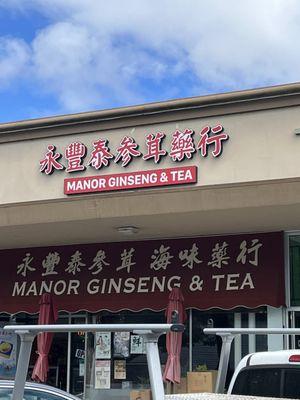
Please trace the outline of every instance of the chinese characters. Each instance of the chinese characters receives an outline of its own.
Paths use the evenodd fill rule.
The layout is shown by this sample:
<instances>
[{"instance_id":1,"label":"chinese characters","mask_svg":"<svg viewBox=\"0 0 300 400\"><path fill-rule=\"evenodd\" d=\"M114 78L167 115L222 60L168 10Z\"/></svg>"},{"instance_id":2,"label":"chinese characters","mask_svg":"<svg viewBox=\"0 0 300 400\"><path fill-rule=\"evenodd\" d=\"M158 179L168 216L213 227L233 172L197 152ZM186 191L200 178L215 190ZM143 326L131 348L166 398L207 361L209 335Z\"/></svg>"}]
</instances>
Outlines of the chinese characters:
<instances>
[{"instance_id":1,"label":"chinese characters","mask_svg":"<svg viewBox=\"0 0 300 400\"><path fill-rule=\"evenodd\" d=\"M239 265L242 267L246 265L252 268L259 268L260 254L264 244L257 238L249 240L243 240L233 248L225 240L221 241L216 241L211 247L205 258L200 243L196 241L192 241L188 247L179 249L163 243L152 249L152 253L147 256L143 256L143 262L149 270L163 273L168 270L174 268L174 265L186 270L198 274L205 268L209 268L213 271L227 272L231 264ZM91 275L100 275L105 271L114 271L129 275L133 273L138 273L138 259L142 255L136 251L134 244L130 247L124 247L122 251L118 254L118 263L112 264L112 254L107 254L107 250L99 249L92 256L88 262L87 256L79 250L74 251L69 257L68 261L62 261L62 257L59 251L49 251L41 262L40 270L42 276L51 276L61 274L63 271L71 276L76 276L82 272L89 271ZM17 266L17 274L25 278L38 270L38 264L30 252L26 252L20 263Z\"/></svg>"},{"instance_id":2,"label":"chinese characters","mask_svg":"<svg viewBox=\"0 0 300 400\"><path fill-rule=\"evenodd\" d=\"M186 159L191 159L197 152L201 157L206 157L210 149L213 157L218 157L222 152L224 141L229 140L229 135L225 133L222 125L219 124L213 127L205 126L198 134L188 128L182 131L177 129L172 135L169 152L164 143L166 135L162 132L149 133L143 142L146 148L144 152L139 150L139 145L134 138L128 136L124 136L117 147L112 151L109 147L108 139L100 138L92 142L92 148L85 164L85 159L88 153L87 146L80 142L76 141L69 144L63 153L58 152L53 144L48 145L44 158L40 160L40 172L49 175L56 171L65 169L67 173L71 173L83 171L88 167L98 170L108 167L112 159L115 163L119 163L122 167L126 167L136 158L142 157L144 161L151 161L157 164L164 157L168 156L174 162L180 162Z\"/></svg>"}]
</instances>

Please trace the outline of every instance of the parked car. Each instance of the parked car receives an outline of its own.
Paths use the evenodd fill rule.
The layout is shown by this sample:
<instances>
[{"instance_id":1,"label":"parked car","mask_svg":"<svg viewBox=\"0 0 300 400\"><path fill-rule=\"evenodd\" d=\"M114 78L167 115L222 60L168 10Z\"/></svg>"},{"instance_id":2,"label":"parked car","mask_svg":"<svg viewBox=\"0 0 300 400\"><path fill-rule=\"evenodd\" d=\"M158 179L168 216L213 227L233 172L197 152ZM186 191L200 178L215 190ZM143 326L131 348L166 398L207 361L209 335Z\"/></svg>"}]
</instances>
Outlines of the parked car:
<instances>
[{"instance_id":1,"label":"parked car","mask_svg":"<svg viewBox=\"0 0 300 400\"><path fill-rule=\"evenodd\" d=\"M248 395L257 396L291 398L300 398L300 350L280 350L278 351L260 352L249 354L242 359L238 365L231 380L228 390L228 394Z\"/></svg>"},{"instance_id":2,"label":"parked car","mask_svg":"<svg viewBox=\"0 0 300 400\"><path fill-rule=\"evenodd\" d=\"M79 398L64 391L51 386L46 385L33 382L26 382L25 386L24 397L25 400L79 400ZM0 400L11 400L12 396L14 381L10 380L0 380Z\"/></svg>"}]
</instances>

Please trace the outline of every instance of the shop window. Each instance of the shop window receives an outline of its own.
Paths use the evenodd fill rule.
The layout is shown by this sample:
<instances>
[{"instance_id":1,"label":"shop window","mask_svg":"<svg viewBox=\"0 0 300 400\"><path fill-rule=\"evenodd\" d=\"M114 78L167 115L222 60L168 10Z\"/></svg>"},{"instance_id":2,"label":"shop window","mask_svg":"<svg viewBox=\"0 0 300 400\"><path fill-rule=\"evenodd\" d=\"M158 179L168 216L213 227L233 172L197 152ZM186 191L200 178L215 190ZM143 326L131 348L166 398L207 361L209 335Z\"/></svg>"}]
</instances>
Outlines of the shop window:
<instances>
[{"instance_id":1,"label":"shop window","mask_svg":"<svg viewBox=\"0 0 300 400\"><path fill-rule=\"evenodd\" d=\"M252 348L249 343L251 335L241 335L241 358L253 351L268 351L268 344L267 335L257 335L253 336L255 341L255 346L256 347ZM255 325L251 327L260 328L267 328L267 311L266 307L262 307L251 311L252 317L254 313L255 319ZM249 310L242 310L241 315L241 328L248 328L252 326L251 325Z\"/></svg>"},{"instance_id":2,"label":"shop window","mask_svg":"<svg viewBox=\"0 0 300 400\"><path fill-rule=\"evenodd\" d=\"M300 311L290 311L289 314L289 327L292 328L300 328ZM287 348L294 349L300 349L300 335L289 335L289 342L288 340L289 347Z\"/></svg>"},{"instance_id":3,"label":"shop window","mask_svg":"<svg viewBox=\"0 0 300 400\"><path fill-rule=\"evenodd\" d=\"M267 313L266 308L255 313L255 324L256 328L266 328L267 326ZM267 351L268 349L268 342L267 335L257 335L255 336L256 346L256 351Z\"/></svg>"},{"instance_id":4,"label":"shop window","mask_svg":"<svg viewBox=\"0 0 300 400\"><path fill-rule=\"evenodd\" d=\"M241 335L241 356L243 357L249 353L249 339L248 335ZM249 326L249 317L248 312L242 312L241 315L241 327L244 328L248 328Z\"/></svg>"},{"instance_id":5,"label":"shop window","mask_svg":"<svg viewBox=\"0 0 300 400\"><path fill-rule=\"evenodd\" d=\"M291 306L300 306L300 236L289 236L289 248L290 270L290 296Z\"/></svg>"},{"instance_id":6,"label":"shop window","mask_svg":"<svg viewBox=\"0 0 300 400\"><path fill-rule=\"evenodd\" d=\"M133 389L150 388L148 366L145 351L137 335L130 334L127 339L125 334L122 339L119 334L111 333L109 337L99 336L90 333L87 335L86 380L86 387L85 398L94 398L98 396L99 391L106 385L108 379L111 391L106 391L105 395L109 396L122 390L125 393ZM104 324L127 323L166 323L166 318L163 312L154 312L147 309L137 313L126 311L114 313L103 311L98 314L93 316L91 322ZM182 375L185 375L188 369L189 362L188 357L188 327L183 335L181 357ZM166 341L166 336L162 334L158 343L161 365L164 366L167 360ZM108 353L106 356L103 348L108 348Z\"/></svg>"},{"instance_id":7,"label":"shop window","mask_svg":"<svg viewBox=\"0 0 300 400\"><path fill-rule=\"evenodd\" d=\"M192 312L192 370L196 370L196 367L205 366L210 370L217 370L222 346L222 339L217 335L207 335L203 333L203 329L207 327L216 328L220 327L225 328L234 327L234 317L233 313L219 310L213 311L201 311L193 309ZM229 365L229 372L227 376L228 380L229 380L233 372L234 367L233 350L233 345L232 347Z\"/></svg>"}]
</instances>

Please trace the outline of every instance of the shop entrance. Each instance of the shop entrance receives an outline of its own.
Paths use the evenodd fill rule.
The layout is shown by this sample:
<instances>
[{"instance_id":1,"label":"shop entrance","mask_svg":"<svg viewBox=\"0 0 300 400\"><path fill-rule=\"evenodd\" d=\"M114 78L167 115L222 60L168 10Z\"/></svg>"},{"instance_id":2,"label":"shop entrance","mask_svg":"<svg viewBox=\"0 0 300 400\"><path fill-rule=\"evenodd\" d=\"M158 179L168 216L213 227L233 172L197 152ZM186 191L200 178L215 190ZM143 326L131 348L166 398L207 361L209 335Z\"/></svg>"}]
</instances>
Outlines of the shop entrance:
<instances>
[{"instance_id":1,"label":"shop entrance","mask_svg":"<svg viewBox=\"0 0 300 400\"><path fill-rule=\"evenodd\" d=\"M203 333L203 328L215 328L219 327L228 328L234 327L234 313L226 311L219 310L201 311L194 309L190 311L192 323L192 334L190 338L190 365L189 370L193 371L209 370L217 370L218 368L222 344L222 339L216 335L207 335ZM232 345L228 371L228 380L231 376L234 369L234 349Z\"/></svg>"},{"instance_id":2,"label":"shop entrance","mask_svg":"<svg viewBox=\"0 0 300 400\"><path fill-rule=\"evenodd\" d=\"M127 392L128 396L131 389L149 388L149 380L146 355L139 337L132 335L128 337L112 334L108 336L103 335L85 334L81 332L58 333L54 335L49 357L49 363L50 369L48 379L46 383L57 387L83 398L96 399L99 395L114 396ZM213 370L218 369L221 346L221 339L214 335L204 335L203 329L207 327L221 328L242 327L265 327L267 322L267 311L264 307L256 310L238 309L228 311L217 309L202 311L195 309L186 309L186 328L182 336L181 362L181 376L186 378L187 372L204 369ZM164 311L157 312L146 310L135 312L125 310L115 313L104 311L97 313L87 313L83 312L74 314L60 313L57 324L111 323L162 323L166 321ZM245 338L233 345L230 358L228 380L235 367L236 359L253 350L264 350L266 346L264 338L257 339L252 342ZM25 325L37 324L37 315L20 313L14 316L14 323ZM159 346L162 369L166 363L167 357L165 335L159 339ZM30 381L33 368L37 358L35 341L33 348L28 378ZM294 322L295 326L300 327L300 311L293 313ZM3 316L3 324L9 323L11 316ZM295 339L295 343L300 349L300 337ZM108 386L111 390L107 391Z\"/></svg>"},{"instance_id":3,"label":"shop entrance","mask_svg":"<svg viewBox=\"0 0 300 400\"><path fill-rule=\"evenodd\" d=\"M198 368L205 367L210 370L216 370L218 367L219 358L221 350L222 342L221 337L214 335L206 335L202 332L204 328L210 328L223 327L227 328L234 327L234 322L233 313L218 311L213 311L209 312L205 311L201 311L193 309L192 312L192 336L191 340L192 352L192 364L190 369L194 370Z\"/></svg>"},{"instance_id":4,"label":"shop entrance","mask_svg":"<svg viewBox=\"0 0 300 400\"><path fill-rule=\"evenodd\" d=\"M69 386L68 391L80 397L82 397L84 393L84 389L85 365L85 350L86 334L79 332L73 332L69 333L69 337L70 341L68 358L70 359L69 366ZM76 315L71 317L71 324L86 324L86 318L85 314L81 315Z\"/></svg>"},{"instance_id":5,"label":"shop entrance","mask_svg":"<svg viewBox=\"0 0 300 400\"><path fill-rule=\"evenodd\" d=\"M78 396L83 395L84 391L85 361L85 335L80 332L56 333L54 334L49 357L49 372L46 384L60 388ZM82 324L86 323L86 313L70 315L66 314L61 314L56 322L59 324ZM28 378L30 380L34 365L37 358L36 349L36 341L35 339L33 346L30 363ZM37 323L37 316L26 316L26 319L30 318L33 319L30 323L34 324ZM16 322L19 323L19 316Z\"/></svg>"}]
</instances>

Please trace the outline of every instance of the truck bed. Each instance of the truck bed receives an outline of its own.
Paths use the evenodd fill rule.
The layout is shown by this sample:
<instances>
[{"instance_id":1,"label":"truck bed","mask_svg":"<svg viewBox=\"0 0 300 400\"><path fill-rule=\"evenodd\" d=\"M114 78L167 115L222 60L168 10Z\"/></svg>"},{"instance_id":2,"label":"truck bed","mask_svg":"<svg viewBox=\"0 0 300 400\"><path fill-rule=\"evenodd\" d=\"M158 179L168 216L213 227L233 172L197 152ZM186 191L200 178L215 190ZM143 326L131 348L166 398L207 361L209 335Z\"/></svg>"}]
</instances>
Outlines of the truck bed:
<instances>
[{"instance_id":1,"label":"truck bed","mask_svg":"<svg viewBox=\"0 0 300 400\"><path fill-rule=\"evenodd\" d=\"M273 397L268 397L250 396L236 395L226 394L204 393L188 393L186 394L177 394L165 395L165 399L168 400L255 400L259 399L262 400L275 400ZM277 398L275 399L277 400L279 399Z\"/></svg>"}]
</instances>

